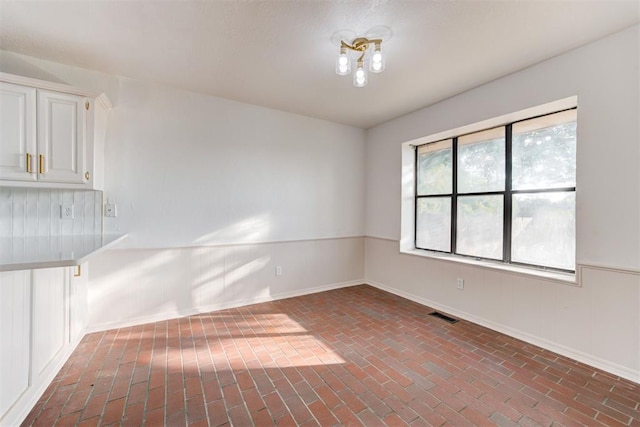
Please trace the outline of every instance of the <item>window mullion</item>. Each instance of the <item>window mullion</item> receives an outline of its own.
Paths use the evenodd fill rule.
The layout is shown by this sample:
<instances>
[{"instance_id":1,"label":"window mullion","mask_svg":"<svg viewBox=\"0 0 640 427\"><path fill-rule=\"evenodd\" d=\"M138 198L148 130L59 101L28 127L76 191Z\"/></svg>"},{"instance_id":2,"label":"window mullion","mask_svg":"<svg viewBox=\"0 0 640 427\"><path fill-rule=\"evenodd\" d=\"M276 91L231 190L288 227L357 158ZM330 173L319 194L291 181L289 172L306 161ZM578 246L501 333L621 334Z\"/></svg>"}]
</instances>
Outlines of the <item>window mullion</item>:
<instances>
[{"instance_id":1,"label":"window mullion","mask_svg":"<svg viewBox=\"0 0 640 427\"><path fill-rule=\"evenodd\" d=\"M458 138L454 137L452 143L452 183L451 206L451 240L450 244L451 248L451 253L456 254L457 221L457 172L458 164L457 159L458 149L457 151L458 143Z\"/></svg>"},{"instance_id":2,"label":"window mullion","mask_svg":"<svg viewBox=\"0 0 640 427\"><path fill-rule=\"evenodd\" d=\"M414 207L414 231L413 235L414 239L414 248L417 248L418 223L418 147L414 145Z\"/></svg>"},{"instance_id":3,"label":"window mullion","mask_svg":"<svg viewBox=\"0 0 640 427\"><path fill-rule=\"evenodd\" d=\"M512 223L512 124L505 125L505 187L504 200L504 212L503 235L503 258L504 262L509 263L511 262Z\"/></svg>"}]
</instances>

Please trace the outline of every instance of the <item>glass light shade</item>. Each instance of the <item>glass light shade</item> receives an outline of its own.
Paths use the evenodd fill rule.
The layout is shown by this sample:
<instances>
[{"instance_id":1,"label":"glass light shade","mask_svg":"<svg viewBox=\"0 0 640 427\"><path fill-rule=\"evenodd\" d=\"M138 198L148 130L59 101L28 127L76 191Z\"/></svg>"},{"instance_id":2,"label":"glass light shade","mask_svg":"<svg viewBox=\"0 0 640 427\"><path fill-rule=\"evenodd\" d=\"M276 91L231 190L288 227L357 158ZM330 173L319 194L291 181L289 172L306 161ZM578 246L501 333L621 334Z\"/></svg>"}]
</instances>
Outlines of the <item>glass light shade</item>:
<instances>
[{"instance_id":1,"label":"glass light shade","mask_svg":"<svg viewBox=\"0 0 640 427\"><path fill-rule=\"evenodd\" d=\"M374 73L379 73L385 70L385 60L384 55L382 51L380 43L376 43L373 48L370 60L369 67L370 71Z\"/></svg>"},{"instance_id":2,"label":"glass light shade","mask_svg":"<svg viewBox=\"0 0 640 427\"><path fill-rule=\"evenodd\" d=\"M340 53L336 61L336 73L339 75L348 75L351 70L350 62L345 48L341 48Z\"/></svg>"},{"instance_id":3,"label":"glass light shade","mask_svg":"<svg viewBox=\"0 0 640 427\"><path fill-rule=\"evenodd\" d=\"M353 80L354 86L359 87L363 87L367 85L368 79L367 71L362 62L358 62L357 68L353 74Z\"/></svg>"}]
</instances>

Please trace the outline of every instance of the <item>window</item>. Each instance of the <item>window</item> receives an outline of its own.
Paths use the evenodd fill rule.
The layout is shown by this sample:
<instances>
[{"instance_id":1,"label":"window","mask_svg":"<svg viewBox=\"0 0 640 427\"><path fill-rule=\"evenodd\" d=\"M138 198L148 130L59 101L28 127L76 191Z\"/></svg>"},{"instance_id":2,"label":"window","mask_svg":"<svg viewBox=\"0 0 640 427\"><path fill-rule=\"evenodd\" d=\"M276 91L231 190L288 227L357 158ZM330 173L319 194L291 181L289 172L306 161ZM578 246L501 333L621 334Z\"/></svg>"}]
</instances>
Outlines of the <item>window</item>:
<instances>
[{"instance_id":1,"label":"window","mask_svg":"<svg viewBox=\"0 0 640 427\"><path fill-rule=\"evenodd\" d=\"M435 142L417 146L415 152L415 248L423 249L509 263L541 267L571 272L575 270L575 205L576 169L576 130L577 110L573 108Z\"/></svg>"}]
</instances>

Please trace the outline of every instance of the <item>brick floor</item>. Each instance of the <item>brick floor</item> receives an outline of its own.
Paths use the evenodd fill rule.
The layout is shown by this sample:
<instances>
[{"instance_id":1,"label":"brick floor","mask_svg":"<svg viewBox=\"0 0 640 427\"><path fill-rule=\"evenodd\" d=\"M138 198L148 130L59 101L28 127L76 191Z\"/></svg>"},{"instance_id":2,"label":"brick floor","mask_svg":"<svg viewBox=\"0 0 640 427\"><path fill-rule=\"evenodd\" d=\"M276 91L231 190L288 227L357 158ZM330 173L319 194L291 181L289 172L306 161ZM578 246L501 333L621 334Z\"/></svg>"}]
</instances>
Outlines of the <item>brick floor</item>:
<instances>
[{"instance_id":1,"label":"brick floor","mask_svg":"<svg viewBox=\"0 0 640 427\"><path fill-rule=\"evenodd\" d=\"M113 425L136 426L301 425L392 425L455 425L546 426L555 425L617 425L640 426L639 385L466 321L450 324L426 314L433 310L385 292L363 285L289 299L87 335L25 420L24 425Z\"/></svg>"}]
</instances>

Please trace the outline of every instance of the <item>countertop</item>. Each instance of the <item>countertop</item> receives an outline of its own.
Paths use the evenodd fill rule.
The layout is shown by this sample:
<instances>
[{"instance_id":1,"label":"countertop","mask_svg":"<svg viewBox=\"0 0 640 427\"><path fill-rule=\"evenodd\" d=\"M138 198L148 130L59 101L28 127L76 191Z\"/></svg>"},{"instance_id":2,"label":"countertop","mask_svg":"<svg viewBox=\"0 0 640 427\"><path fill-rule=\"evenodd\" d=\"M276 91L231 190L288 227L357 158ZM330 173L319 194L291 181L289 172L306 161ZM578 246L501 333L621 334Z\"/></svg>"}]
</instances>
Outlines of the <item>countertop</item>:
<instances>
[{"instance_id":1,"label":"countertop","mask_svg":"<svg viewBox=\"0 0 640 427\"><path fill-rule=\"evenodd\" d=\"M127 234L98 234L91 235L7 238L0 238L0 271L9 271L74 266L84 263L87 258L111 247L125 238Z\"/></svg>"}]
</instances>

